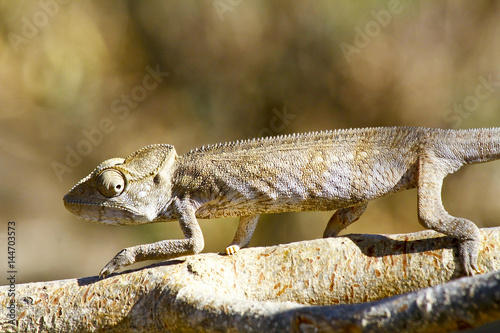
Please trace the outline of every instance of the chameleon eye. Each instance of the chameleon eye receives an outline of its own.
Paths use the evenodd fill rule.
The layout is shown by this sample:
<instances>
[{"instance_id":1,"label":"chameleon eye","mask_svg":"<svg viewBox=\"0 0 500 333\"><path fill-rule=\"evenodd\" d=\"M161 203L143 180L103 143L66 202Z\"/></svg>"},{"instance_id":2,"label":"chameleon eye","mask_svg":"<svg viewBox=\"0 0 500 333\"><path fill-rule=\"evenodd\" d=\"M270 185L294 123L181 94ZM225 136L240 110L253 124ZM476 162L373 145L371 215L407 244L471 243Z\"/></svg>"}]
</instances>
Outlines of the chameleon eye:
<instances>
[{"instance_id":1,"label":"chameleon eye","mask_svg":"<svg viewBox=\"0 0 500 333\"><path fill-rule=\"evenodd\" d=\"M100 193L104 196L108 198L112 198L121 194L125 187L125 183L124 176L119 171L111 169L107 169L100 174L97 179L97 188Z\"/></svg>"}]
</instances>

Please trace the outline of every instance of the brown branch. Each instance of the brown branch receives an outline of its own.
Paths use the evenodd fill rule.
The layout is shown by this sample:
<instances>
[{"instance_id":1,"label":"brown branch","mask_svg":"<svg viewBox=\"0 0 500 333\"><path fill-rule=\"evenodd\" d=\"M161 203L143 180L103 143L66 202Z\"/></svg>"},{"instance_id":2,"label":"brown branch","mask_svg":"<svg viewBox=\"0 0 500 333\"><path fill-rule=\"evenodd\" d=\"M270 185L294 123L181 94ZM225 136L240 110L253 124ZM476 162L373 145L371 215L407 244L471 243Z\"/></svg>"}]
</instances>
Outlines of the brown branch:
<instances>
[{"instance_id":1,"label":"brown branch","mask_svg":"<svg viewBox=\"0 0 500 333\"><path fill-rule=\"evenodd\" d=\"M350 235L343 237L306 241L270 247L245 249L233 256L203 254L165 262L142 269L113 275L103 280L94 277L47 282L29 283L16 286L16 317L20 332L42 331L47 332L129 332L210 331L226 330L241 331L280 331L318 326L330 329L367 327L371 330L379 326L359 326L361 321L367 325L381 325L380 330L403 329L411 316L419 316L425 319L432 329L439 328L442 332L462 328L442 321L466 312L462 326L472 327L500 318L498 311L499 297L499 273L466 278L432 289L418 291L413 298L400 298L377 301L388 297L445 283L464 274L457 260L456 240L431 231L424 231L412 234L392 235ZM491 272L500 269L500 228L481 229L482 245L478 266L482 273ZM0 329L6 331L9 327L7 287L0 287ZM330 305L362 303L374 303L337 306ZM435 310L443 310L447 317Z\"/></svg>"},{"instance_id":2,"label":"brown branch","mask_svg":"<svg viewBox=\"0 0 500 333\"><path fill-rule=\"evenodd\" d=\"M296 311L294 315L293 331L300 332L414 332L422 333L429 332L451 332L473 328L483 324L500 319L500 272L496 271L474 277L464 278L441 285L375 302L344 306L316 308Z\"/></svg>"}]
</instances>

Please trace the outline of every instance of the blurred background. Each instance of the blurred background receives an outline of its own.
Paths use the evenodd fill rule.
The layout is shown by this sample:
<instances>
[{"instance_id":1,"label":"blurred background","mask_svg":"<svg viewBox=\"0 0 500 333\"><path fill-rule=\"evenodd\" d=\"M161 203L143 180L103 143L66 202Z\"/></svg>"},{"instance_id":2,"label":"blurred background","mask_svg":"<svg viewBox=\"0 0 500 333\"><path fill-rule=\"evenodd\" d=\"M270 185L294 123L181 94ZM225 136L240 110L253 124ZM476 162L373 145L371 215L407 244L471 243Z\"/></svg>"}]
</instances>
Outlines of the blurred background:
<instances>
[{"instance_id":1,"label":"blurred background","mask_svg":"<svg viewBox=\"0 0 500 333\"><path fill-rule=\"evenodd\" d=\"M190 1L94 1L42 0L38 1L0 1L0 219L4 227L0 232L0 242L6 244L7 221L16 221L16 254L17 282L42 281L95 275L121 248L183 236L177 222L129 227L99 226L76 218L63 207L62 196L106 158L123 157L152 142L173 144L179 154L206 144L254 137L350 127L383 126L419 126L449 128L500 126L500 2L491 1L325 1L254 1L230 0ZM500 226L500 162L468 167L448 177L442 194L448 212L471 219L481 227ZM424 229L417 222L415 189L371 202L361 220L348 228L346 233L405 233ZM276 214L262 217L250 246L264 246L320 237L332 212ZM234 235L238 219L200 220L206 241L205 252L222 252ZM0 262L6 266L5 251Z\"/></svg>"}]
</instances>

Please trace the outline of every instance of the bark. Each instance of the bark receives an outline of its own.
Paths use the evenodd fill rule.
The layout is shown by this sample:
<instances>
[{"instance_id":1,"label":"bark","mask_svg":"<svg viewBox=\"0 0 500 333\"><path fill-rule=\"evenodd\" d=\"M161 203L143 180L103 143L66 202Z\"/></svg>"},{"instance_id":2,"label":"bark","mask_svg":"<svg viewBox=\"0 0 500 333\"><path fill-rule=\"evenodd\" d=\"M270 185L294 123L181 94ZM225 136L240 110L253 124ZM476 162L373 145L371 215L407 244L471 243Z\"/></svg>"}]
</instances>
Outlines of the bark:
<instances>
[{"instance_id":1,"label":"bark","mask_svg":"<svg viewBox=\"0 0 500 333\"><path fill-rule=\"evenodd\" d=\"M453 239L431 231L397 235L348 235L344 237L306 241L270 247L245 249L232 256L213 254L202 254L168 261L141 269L112 275L102 280L95 277L15 285L15 323L9 316L9 286L0 287L0 330L25 332L173 332L192 331L273 332L294 331L307 332L322 331L339 332L362 331L445 332L474 327L500 318L500 272L496 272L500 267L500 228L481 229L482 245L478 265L481 275L456 279L464 275L458 259L457 242Z\"/></svg>"}]
</instances>

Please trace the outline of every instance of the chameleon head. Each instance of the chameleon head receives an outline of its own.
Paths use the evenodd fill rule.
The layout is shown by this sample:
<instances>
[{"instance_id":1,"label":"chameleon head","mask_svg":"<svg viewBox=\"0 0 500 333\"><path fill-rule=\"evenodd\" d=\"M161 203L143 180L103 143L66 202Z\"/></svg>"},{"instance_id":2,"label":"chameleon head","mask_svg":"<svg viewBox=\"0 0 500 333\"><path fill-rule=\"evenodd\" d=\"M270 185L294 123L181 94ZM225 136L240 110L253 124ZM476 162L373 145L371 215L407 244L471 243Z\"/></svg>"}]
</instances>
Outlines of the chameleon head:
<instances>
[{"instance_id":1,"label":"chameleon head","mask_svg":"<svg viewBox=\"0 0 500 333\"><path fill-rule=\"evenodd\" d=\"M66 194L63 199L66 208L77 216L93 222L111 224L125 225L157 222L158 213L165 207L165 203L170 201L171 191L171 179L177 155L173 146L162 144L157 144L145 147L133 153L125 159L115 158L104 161L89 175L83 179Z\"/></svg>"}]
</instances>

